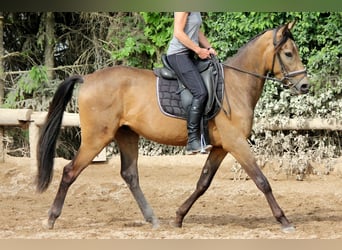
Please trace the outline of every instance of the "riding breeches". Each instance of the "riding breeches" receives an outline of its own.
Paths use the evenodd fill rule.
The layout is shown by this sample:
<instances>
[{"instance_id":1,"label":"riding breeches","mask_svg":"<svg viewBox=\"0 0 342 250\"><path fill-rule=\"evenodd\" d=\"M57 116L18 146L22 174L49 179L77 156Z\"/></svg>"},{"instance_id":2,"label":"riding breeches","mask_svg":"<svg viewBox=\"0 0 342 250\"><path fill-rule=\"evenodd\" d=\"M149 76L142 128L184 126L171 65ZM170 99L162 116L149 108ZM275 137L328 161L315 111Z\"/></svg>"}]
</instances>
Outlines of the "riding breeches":
<instances>
[{"instance_id":1,"label":"riding breeches","mask_svg":"<svg viewBox=\"0 0 342 250\"><path fill-rule=\"evenodd\" d=\"M208 93L201 76L195 64L195 60L192 53L183 53L179 54L168 55L167 58L169 63L179 79L190 91L194 98L198 99L203 104L206 102Z\"/></svg>"}]
</instances>

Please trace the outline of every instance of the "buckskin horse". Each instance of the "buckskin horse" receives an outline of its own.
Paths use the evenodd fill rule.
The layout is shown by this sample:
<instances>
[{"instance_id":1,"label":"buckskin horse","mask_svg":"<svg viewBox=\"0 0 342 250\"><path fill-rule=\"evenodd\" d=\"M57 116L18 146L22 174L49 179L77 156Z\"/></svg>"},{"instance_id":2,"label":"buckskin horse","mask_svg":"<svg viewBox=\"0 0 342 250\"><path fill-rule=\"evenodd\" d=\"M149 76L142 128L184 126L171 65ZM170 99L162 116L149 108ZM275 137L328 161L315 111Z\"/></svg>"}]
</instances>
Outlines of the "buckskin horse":
<instances>
[{"instance_id":1,"label":"buckskin horse","mask_svg":"<svg viewBox=\"0 0 342 250\"><path fill-rule=\"evenodd\" d=\"M185 120L170 117L163 114L158 107L156 91L156 77L151 70L120 66L115 66L82 76L72 76L64 80L57 89L49 108L48 114L39 139L37 158L38 162L37 183L37 191L42 192L47 189L53 177L53 168L56 144L64 111L71 98L76 83L81 83L78 100L81 129L81 144L75 157L64 167L61 181L55 199L48 214L47 227L53 229L56 219L60 216L68 189L84 169L90 164L93 159L108 143L115 140L120 150L121 164L120 174L127 184L139 207L146 221L151 223L153 227L159 227L159 222L140 187L137 164L138 160L138 145L139 135L158 143L178 146L186 145L187 137ZM223 63L224 79L224 96L219 113L209 121L209 136L213 147L204 165L195 190L177 210L174 225L182 228L183 219L197 199L206 192L224 157L229 153L237 160L264 195L276 220L280 223L284 231L295 231L294 227L276 201L269 183L257 164L247 139L251 132L253 121L254 109L261 95L265 81L269 79L281 82L284 86L292 89L299 94L307 94L310 85L291 32L294 22L272 29L266 30L250 40L231 58Z\"/></svg>"}]
</instances>

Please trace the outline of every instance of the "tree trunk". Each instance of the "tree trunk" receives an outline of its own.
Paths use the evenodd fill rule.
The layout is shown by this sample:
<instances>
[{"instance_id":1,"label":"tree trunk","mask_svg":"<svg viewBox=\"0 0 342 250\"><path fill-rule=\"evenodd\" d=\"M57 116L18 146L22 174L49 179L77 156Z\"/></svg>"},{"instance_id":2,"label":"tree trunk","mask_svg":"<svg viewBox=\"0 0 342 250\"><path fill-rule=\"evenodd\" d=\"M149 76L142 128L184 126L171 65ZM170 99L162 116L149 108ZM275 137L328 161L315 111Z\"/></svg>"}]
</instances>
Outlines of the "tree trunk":
<instances>
[{"instance_id":1,"label":"tree trunk","mask_svg":"<svg viewBox=\"0 0 342 250\"><path fill-rule=\"evenodd\" d=\"M2 12L0 12L0 105L4 104L3 103L4 97L4 88L5 83L4 78L5 80L4 71L4 62L3 64L4 50L3 39L4 31L3 33L4 27L4 17ZM4 162L4 147L3 143L4 131L4 127L0 126L0 162Z\"/></svg>"},{"instance_id":2,"label":"tree trunk","mask_svg":"<svg viewBox=\"0 0 342 250\"><path fill-rule=\"evenodd\" d=\"M4 71L4 62L3 64L4 50L3 40L4 30L4 17L2 12L0 12L0 105L3 104L4 96L5 78Z\"/></svg>"},{"instance_id":3,"label":"tree trunk","mask_svg":"<svg viewBox=\"0 0 342 250\"><path fill-rule=\"evenodd\" d=\"M55 24L54 13L52 12L46 12L45 14L45 18L42 19L44 20L45 19L45 42L44 61L44 65L45 65L47 69L48 79L51 80L54 78L54 71L52 70L54 67L54 55L55 37L55 33L54 28Z\"/></svg>"}]
</instances>

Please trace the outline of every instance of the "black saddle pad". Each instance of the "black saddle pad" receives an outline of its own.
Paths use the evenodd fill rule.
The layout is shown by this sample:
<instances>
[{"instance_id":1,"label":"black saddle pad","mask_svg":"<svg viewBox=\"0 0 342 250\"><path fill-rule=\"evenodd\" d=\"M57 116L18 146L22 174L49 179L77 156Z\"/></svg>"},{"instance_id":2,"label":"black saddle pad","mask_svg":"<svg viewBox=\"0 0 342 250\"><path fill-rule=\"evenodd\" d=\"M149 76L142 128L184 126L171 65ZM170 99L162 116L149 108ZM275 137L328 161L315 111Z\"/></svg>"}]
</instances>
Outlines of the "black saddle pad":
<instances>
[{"instance_id":1,"label":"black saddle pad","mask_svg":"<svg viewBox=\"0 0 342 250\"><path fill-rule=\"evenodd\" d=\"M187 118L187 114L182 105L181 97L179 93L178 94L179 86L177 80L173 80L165 79L161 77L157 77L157 89L158 101L161 112L169 116L176 118L185 119ZM216 88L216 93L218 101L222 102L224 86L223 81L219 81ZM208 119L212 119L216 115L220 109L220 106L218 105L216 100L213 106L212 110L209 111L207 115Z\"/></svg>"}]
</instances>

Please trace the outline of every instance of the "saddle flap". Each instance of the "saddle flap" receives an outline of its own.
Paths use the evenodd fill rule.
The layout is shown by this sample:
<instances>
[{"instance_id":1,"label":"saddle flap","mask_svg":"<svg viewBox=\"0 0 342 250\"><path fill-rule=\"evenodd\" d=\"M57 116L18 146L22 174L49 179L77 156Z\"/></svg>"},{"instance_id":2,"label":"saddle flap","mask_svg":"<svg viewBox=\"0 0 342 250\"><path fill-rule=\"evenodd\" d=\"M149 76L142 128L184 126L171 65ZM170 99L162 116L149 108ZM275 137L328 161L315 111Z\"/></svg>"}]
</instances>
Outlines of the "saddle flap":
<instances>
[{"instance_id":1,"label":"saddle flap","mask_svg":"<svg viewBox=\"0 0 342 250\"><path fill-rule=\"evenodd\" d=\"M198 59L200 60L196 60L196 65L200 73L201 73L207 70L211 64L212 63L211 60L205 59L206 60L202 60Z\"/></svg>"}]
</instances>

